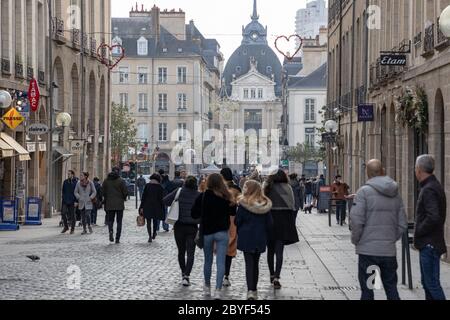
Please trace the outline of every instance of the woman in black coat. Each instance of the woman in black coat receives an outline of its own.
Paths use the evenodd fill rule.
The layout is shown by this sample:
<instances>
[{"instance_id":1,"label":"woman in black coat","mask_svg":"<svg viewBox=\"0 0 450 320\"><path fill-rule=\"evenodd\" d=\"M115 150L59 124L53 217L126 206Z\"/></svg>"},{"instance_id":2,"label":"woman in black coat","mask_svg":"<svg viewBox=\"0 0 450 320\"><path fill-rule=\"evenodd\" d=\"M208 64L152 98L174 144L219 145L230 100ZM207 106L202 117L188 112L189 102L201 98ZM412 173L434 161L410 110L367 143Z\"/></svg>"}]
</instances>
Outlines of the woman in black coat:
<instances>
[{"instance_id":1,"label":"woman in black coat","mask_svg":"<svg viewBox=\"0 0 450 320\"><path fill-rule=\"evenodd\" d=\"M164 195L164 190L161 184L161 177L159 174L155 174L150 177L150 181L145 187L141 202L140 209L140 215L145 217L147 224L147 228L149 236L149 244L156 238L157 234L158 222L165 219L165 206L163 201ZM153 229L152 231L151 224L153 220Z\"/></svg>"},{"instance_id":2,"label":"woman in black coat","mask_svg":"<svg viewBox=\"0 0 450 320\"><path fill-rule=\"evenodd\" d=\"M264 186L264 193L272 202L272 208L271 212L273 220L273 226L268 245L268 259L269 269L271 273L271 280L275 289L281 289L280 277L283 262L284 246L297 243L299 239L296 227L295 214L295 204L294 193L289 183L289 179L284 171L280 170L275 174L270 176ZM276 267L274 264L275 257L276 255Z\"/></svg>"}]
</instances>

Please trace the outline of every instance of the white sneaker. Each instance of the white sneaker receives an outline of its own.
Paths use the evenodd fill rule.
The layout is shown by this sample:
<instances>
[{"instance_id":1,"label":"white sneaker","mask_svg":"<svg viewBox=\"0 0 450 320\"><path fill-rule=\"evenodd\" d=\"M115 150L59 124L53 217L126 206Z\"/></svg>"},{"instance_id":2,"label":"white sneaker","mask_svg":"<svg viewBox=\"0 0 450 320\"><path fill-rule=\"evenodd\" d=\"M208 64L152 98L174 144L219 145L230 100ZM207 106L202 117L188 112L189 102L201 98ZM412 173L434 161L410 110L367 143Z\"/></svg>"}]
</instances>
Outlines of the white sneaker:
<instances>
[{"instance_id":1,"label":"white sneaker","mask_svg":"<svg viewBox=\"0 0 450 320\"><path fill-rule=\"evenodd\" d=\"M252 300L256 300L255 297L255 292L253 291L248 291L247 296L247 300L251 301Z\"/></svg>"},{"instance_id":2,"label":"white sneaker","mask_svg":"<svg viewBox=\"0 0 450 320\"><path fill-rule=\"evenodd\" d=\"M206 285L204 285L203 288L204 294L206 297L210 297L211 295L211 287Z\"/></svg>"},{"instance_id":3,"label":"white sneaker","mask_svg":"<svg viewBox=\"0 0 450 320\"><path fill-rule=\"evenodd\" d=\"M214 296L214 300L223 300L223 290L221 289L216 289Z\"/></svg>"},{"instance_id":4,"label":"white sneaker","mask_svg":"<svg viewBox=\"0 0 450 320\"><path fill-rule=\"evenodd\" d=\"M230 282L229 278L225 277L227 278L224 278L223 285L225 287L229 287L231 286L231 282Z\"/></svg>"}]
</instances>

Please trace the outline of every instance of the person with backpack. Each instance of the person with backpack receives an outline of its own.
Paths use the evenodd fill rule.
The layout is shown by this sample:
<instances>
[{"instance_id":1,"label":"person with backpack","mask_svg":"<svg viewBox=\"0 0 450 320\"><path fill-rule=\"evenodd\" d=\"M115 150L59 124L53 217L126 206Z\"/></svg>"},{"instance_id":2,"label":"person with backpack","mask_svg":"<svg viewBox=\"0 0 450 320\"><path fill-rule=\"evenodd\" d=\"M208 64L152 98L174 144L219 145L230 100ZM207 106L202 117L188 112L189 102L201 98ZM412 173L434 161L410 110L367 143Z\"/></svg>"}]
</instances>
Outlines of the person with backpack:
<instances>
[{"instance_id":1,"label":"person with backpack","mask_svg":"<svg viewBox=\"0 0 450 320\"><path fill-rule=\"evenodd\" d=\"M236 222L238 238L238 249L244 253L248 294L247 296L248 300L258 300L257 290L259 275L259 264L261 255L266 251L269 236L273 223L270 212L272 208L272 202L264 194L260 183L256 181L247 181L244 186L243 194L238 201L238 208L235 222Z\"/></svg>"},{"instance_id":2,"label":"person with backpack","mask_svg":"<svg viewBox=\"0 0 450 320\"><path fill-rule=\"evenodd\" d=\"M191 217L191 211L196 199L197 199L200 194L198 191L198 182L195 177L189 176L182 187L175 190L163 199L165 206L171 206L176 201L178 201L179 207L179 217L174 226L174 235L178 250L178 260L182 275L182 285L186 287L190 286L190 276L194 263L196 247L195 240L198 230L198 225L200 221Z\"/></svg>"},{"instance_id":3,"label":"person with backpack","mask_svg":"<svg viewBox=\"0 0 450 320\"><path fill-rule=\"evenodd\" d=\"M280 280L283 262L284 249L286 245L291 245L299 242L298 231L297 233L295 218L295 202L293 190L289 184L289 178L283 170L278 170L277 172L269 176L264 185L264 193L272 202L272 206L271 213L273 221L273 225L269 239L268 246L268 252L267 256L270 273L271 282L276 290L281 289L281 285ZM276 265L275 263L276 256Z\"/></svg>"},{"instance_id":4,"label":"person with backpack","mask_svg":"<svg viewBox=\"0 0 450 320\"><path fill-rule=\"evenodd\" d=\"M226 262L226 258L229 242L230 217L236 215L236 205L233 204L231 195L221 175L219 174L212 174L207 177L206 186L207 190L199 196L196 200L191 213L192 218L197 219L201 219L201 236L203 239L203 247L205 259L204 262L204 293L206 297L211 296L211 278L214 249L216 249L216 257L217 269L215 298L221 300L223 296L222 286L225 274Z\"/></svg>"},{"instance_id":5,"label":"person with backpack","mask_svg":"<svg viewBox=\"0 0 450 320\"><path fill-rule=\"evenodd\" d=\"M96 199L96 195L97 195L95 186L93 182L89 180L89 173L83 172L80 177L80 180L77 184L75 188L74 194L77 200L78 208L81 212L83 230L82 235L88 234L86 227L88 227L89 233L92 234L93 232L91 225L91 213L94 207L93 200Z\"/></svg>"}]
</instances>

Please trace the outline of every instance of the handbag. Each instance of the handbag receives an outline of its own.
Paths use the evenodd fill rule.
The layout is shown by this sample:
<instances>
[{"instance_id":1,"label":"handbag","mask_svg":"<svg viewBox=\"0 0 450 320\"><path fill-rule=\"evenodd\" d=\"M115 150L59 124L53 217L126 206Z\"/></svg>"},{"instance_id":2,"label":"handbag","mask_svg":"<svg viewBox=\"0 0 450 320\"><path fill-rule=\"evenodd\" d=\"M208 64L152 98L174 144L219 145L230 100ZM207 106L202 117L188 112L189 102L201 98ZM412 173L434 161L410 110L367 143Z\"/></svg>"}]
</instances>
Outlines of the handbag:
<instances>
[{"instance_id":1,"label":"handbag","mask_svg":"<svg viewBox=\"0 0 450 320\"><path fill-rule=\"evenodd\" d=\"M204 247L204 240L203 229L203 225L201 221L199 229L194 240L195 243L199 249L203 249ZM204 193L202 198L201 213L201 217L203 217L204 199L205 195Z\"/></svg>"},{"instance_id":2,"label":"handbag","mask_svg":"<svg viewBox=\"0 0 450 320\"><path fill-rule=\"evenodd\" d=\"M144 227L146 225L146 221L144 216L140 215L138 215L137 220L137 226L140 227Z\"/></svg>"},{"instance_id":3,"label":"handbag","mask_svg":"<svg viewBox=\"0 0 450 320\"><path fill-rule=\"evenodd\" d=\"M171 206L166 219L165 223L171 225L175 225L179 218L179 200L178 202L182 189L181 187L176 194L175 198Z\"/></svg>"}]
</instances>

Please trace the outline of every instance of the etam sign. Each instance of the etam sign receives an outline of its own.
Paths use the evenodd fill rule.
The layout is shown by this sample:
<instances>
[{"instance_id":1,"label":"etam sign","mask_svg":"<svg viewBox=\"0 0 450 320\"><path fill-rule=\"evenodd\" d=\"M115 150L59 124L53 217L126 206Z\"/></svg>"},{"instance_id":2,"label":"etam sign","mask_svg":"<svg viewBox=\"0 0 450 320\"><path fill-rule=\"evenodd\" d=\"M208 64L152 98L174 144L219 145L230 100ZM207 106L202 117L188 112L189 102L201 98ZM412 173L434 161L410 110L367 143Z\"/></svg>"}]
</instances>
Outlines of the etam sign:
<instances>
[{"instance_id":1,"label":"etam sign","mask_svg":"<svg viewBox=\"0 0 450 320\"><path fill-rule=\"evenodd\" d=\"M385 55L381 55L380 62L381 65L386 66L406 66L407 62L407 58L406 55L402 54L383 54Z\"/></svg>"}]
</instances>

